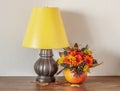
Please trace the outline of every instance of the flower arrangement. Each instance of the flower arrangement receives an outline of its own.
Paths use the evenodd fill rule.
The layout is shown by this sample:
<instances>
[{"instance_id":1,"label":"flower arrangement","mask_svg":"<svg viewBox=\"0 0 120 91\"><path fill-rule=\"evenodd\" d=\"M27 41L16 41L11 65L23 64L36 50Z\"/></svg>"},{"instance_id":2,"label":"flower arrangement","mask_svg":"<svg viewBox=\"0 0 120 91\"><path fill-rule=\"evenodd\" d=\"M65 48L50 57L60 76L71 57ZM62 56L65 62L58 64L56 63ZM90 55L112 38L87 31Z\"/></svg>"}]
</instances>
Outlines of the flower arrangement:
<instances>
[{"instance_id":1,"label":"flower arrangement","mask_svg":"<svg viewBox=\"0 0 120 91\"><path fill-rule=\"evenodd\" d=\"M67 68L71 70L72 71L76 72L78 74L82 74L84 72L89 72L89 71L91 67L95 67L96 66L101 64L102 63L98 64L98 63L96 59L94 59L92 52L88 47L88 45L87 45L84 47L80 49L77 43L75 43L73 47L68 47L63 49L65 50L63 52L59 52L60 57L57 61L57 64L63 66L64 68L60 71L56 74L58 74L62 71Z\"/></svg>"}]
</instances>

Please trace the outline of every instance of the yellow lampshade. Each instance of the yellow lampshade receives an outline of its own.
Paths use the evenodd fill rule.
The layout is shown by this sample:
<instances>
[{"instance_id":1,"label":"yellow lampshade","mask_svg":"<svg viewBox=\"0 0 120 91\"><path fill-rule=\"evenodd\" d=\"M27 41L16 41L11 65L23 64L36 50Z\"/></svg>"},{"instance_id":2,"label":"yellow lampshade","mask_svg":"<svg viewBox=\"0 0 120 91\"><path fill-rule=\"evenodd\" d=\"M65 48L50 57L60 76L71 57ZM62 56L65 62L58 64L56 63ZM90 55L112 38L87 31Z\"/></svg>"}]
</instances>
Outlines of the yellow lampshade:
<instances>
[{"instance_id":1,"label":"yellow lampshade","mask_svg":"<svg viewBox=\"0 0 120 91\"><path fill-rule=\"evenodd\" d=\"M30 18L30 20L28 24L27 30L23 41L23 46L29 48L46 49L61 48L68 47L69 45L69 43L68 43L64 27L62 19L60 13L59 9L55 7L44 7L40 8L36 7L34 8L33 9L32 14Z\"/></svg>"}]
</instances>

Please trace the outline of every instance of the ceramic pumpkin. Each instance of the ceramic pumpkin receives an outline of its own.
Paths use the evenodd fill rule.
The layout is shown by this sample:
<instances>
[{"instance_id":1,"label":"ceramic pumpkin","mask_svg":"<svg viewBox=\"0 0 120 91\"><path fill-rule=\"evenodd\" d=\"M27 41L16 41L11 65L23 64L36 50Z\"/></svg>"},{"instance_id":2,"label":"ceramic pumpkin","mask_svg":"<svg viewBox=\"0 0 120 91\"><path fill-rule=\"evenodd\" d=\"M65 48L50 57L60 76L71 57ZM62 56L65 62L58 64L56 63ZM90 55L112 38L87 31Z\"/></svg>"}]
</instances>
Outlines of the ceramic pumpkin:
<instances>
[{"instance_id":1,"label":"ceramic pumpkin","mask_svg":"<svg viewBox=\"0 0 120 91\"><path fill-rule=\"evenodd\" d=\"M75 74L77 73L73 72L69 69L65 69L64 72L64 76L67 81L71 83L78 84L78 83L82 83L86 80L87 76L87 73L84 72L80 74Z\"/></svg>"}]
</instances>

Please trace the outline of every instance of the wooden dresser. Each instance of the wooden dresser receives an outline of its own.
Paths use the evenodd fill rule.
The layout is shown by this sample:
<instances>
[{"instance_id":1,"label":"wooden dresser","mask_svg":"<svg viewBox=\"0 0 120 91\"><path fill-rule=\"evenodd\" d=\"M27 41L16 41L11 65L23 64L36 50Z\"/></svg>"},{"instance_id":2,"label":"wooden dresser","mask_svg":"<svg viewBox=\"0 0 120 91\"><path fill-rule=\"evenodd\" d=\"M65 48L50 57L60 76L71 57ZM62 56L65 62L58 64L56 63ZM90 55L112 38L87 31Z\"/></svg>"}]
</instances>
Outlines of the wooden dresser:
<instances>
[{"instance_id":1,"label":"wooden dresser","mask_svg":"<svg viewBox=\"0 0 120 91\"><path fill-rule=\"evenodd\" d=\"M81 84L76 86L76 84L74 87L74 84L67 83L65 79L63 78L65 77L59 77L57 78L55 83L51 83L44 85L46 84L37 84L35 81L35 77L0 77L0 91L120 91L120 76L113 76L115 77L111 76L112 77L108 76L103 76L105 77L99 76L101 77L93 76L89 76L85 82Z\"/></svg>"}]
</instances>

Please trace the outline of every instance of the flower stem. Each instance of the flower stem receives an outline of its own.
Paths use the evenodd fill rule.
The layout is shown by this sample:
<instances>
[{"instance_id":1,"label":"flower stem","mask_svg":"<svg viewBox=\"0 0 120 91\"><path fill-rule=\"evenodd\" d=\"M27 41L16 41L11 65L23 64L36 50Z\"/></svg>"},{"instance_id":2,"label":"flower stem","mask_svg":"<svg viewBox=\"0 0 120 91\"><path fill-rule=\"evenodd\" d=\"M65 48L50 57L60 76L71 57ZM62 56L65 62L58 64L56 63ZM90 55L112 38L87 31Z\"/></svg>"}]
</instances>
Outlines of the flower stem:
<instances>
[{"instance_id":1,"label":"flower stem","mask_svg":"<svg viewBox=\"0 0 120 91\"><path fill-rule=\"evenodd\" d=\"M66 69L64 68L62 69L55 74L58 75L64 70Z\"/></svg>"}]
</instances>

